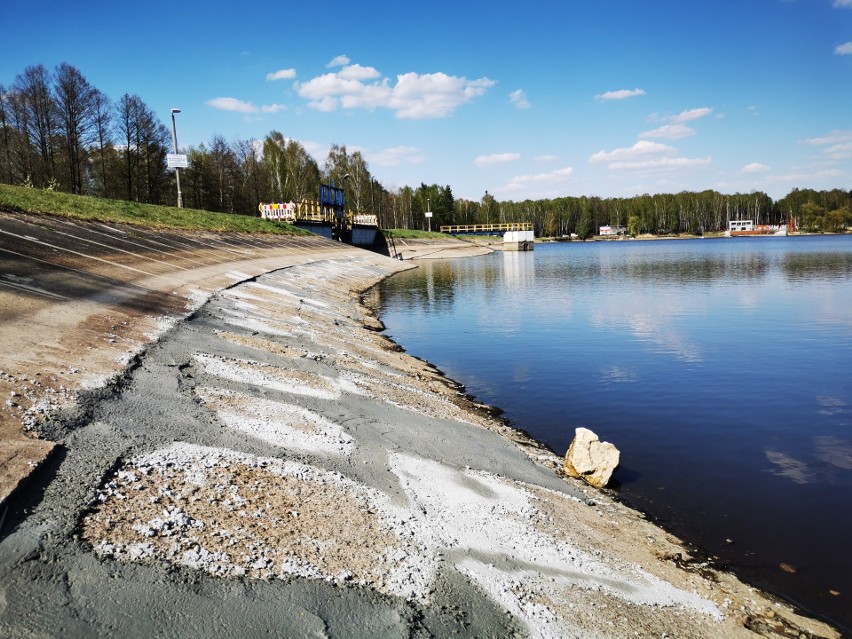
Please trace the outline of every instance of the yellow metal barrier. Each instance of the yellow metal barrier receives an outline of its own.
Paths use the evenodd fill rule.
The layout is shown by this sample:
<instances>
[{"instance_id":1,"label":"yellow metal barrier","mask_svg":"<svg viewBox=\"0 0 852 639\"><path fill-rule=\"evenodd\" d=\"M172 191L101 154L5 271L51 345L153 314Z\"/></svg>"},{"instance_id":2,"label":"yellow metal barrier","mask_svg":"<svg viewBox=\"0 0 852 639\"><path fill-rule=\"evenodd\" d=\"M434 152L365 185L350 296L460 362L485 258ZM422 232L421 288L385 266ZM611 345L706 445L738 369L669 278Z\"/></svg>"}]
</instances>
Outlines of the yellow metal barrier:
<instances>
[{"instance_id":1,"label":"yellow metal barrier","mask_svg":"<svg viewBox=\"0 0 852 639\"><path fill-rule=\"evenodd\" d=\"M334 213L327 209L324 212L321 205L318 201L304 200L298 203L285 203L259 204L258 209L263 218L276 221L321 223L336 224ZM345 216L346 226L351 228L353 225L378 227L378 219L376 215L363 213L356 214L350 211Z\"/></svg>"}]
</instances>

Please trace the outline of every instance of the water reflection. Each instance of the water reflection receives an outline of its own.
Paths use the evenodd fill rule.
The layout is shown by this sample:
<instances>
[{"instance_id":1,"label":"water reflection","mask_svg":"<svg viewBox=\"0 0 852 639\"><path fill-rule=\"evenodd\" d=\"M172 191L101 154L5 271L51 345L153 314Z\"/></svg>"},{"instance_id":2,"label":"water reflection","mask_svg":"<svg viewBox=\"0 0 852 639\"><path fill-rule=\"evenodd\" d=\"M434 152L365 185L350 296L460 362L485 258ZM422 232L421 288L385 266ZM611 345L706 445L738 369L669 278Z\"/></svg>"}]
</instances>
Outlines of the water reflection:
<instances>
[{"instance_id":1,"label":"water reflection","mask_svg":"<svg viewBox=\"0 0 852 639\"><path fill-rule=\"evenodd\" d=\"M484 402L500 406L513 421L560 454L566 450L576 425L591 428L621 448L625 465L615 476L628 500L674 522L695 541L735 562L775 567L794 551L809 565L808 581L777 584L785 592L816 607L822 605L814 593L832 587L852 592L852 559L846 551L852 531L852 513L843 507L852 499L852 386L848 383L852 353L852 237L816 238L800 237L662 242L580 243L538 246L531 253L503 253L467 260L425 263L418 269L395 276L382 285L380 314L391 336L411 352L438 365ZM771 583L775 569L763 575ZM737 538L736 548L723 540Z\"/></svg>"},{"instance_id":2,"label":"water reflection","mask_svg":"<svg viewBox=\"0 0 852 639\"><path fill-rule=\"evenodd\" d=\"M516 290L533 286L535 278L535 255L531 252L503 251L503 281L507 290Z\"/></svg>"},{"instance_id":3,"label":"water reflection","mask_svg":"<svg viewBox=\"0 0 852 639\"><path fill-rule=\"evenodd\" d=\"M813 253L795 253L784 255L782 262L782 267L787 278L791 281L799 282L817 279L824 280L839 280L849 278L852 274L852 254L841 252L815 252Z\"/></svg>"}]
</instances>

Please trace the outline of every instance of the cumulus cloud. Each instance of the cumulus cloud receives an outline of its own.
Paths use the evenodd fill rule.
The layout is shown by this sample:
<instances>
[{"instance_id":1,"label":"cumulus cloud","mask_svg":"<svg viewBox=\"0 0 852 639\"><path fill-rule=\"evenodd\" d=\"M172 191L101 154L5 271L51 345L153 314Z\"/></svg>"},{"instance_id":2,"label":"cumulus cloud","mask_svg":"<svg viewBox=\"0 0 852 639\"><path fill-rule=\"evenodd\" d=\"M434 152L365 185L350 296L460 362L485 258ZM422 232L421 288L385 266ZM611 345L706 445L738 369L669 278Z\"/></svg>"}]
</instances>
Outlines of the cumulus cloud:
<instances>
[{"instance_id":1,"label":"cumulus cloud","mask_svg":"<svg viewBox=\"0 0 852 639\"><path fill-rule=\"evenodd\" d=\"M266 74L266 81L274 81L286 79L292 79L296 77L296 70L292 68L283 69L270 73Z\"/></svg>"},{"instance_id":2,"label":"cumulus cloud","mask_svg":"<svg viewBox=\"0 0 852 639\"><path fill-rule=\"evenodd\" d=\"M518 161L521 157L519 153L503 153L499 154L495 154L478 156L474 161L474 164L479 167L493 166L495 165L508 163Z\"/></svg>"},{"instance_id":3,"label":"cumulus cloud","mask_svg":"<svg viewBox=\"0 0 852 639\"><path fill-rule=\"evenodd\" d=\"M834 51L836 55L852 55L852 41L837 46Z\"/></svg>"},{"instance_id":4,"label":"cumulus cloud","mask_svg":"<svg viewBox=\"0 0 852 639\"><path fill-rule=\"evenodd\" d=\"M285 105L278 104L264 105L259 107L250 102L230 97L220 97L208 100L207 105L220 110L249 114L266 113L276 113L286 108Z\"/></svg>"},{"instance_id":5,"label":"cumulus cloud","mask_svg":"<svg viewBox=\"0 0 852 639\"><path fill-rule=\"evenodd\" d=\"M660 143L640 140L631 147L624 147L615 149L611 151L602 150L592 155L589 159L589 163L603 163L632 160L639 158L645 158L650 156L673 155L677 153L677 149Z\"/></svg>"},{"instance_id":6,"label":"cumulus cloud","mask_svg":"<svg viewBox=\"0 0 852 639\"><path fill-rule=\"evenodd\" d=\"M609 91L595 96L595 99L599 101L620 100L638 96L645 95L646 93L643 89L637 88L632 90L621 89L623 90Z\"/></svg>"},{"instance_id":7,"label":"cumulus cloud","mask_svg":"<svg viewBox=\"0 0 852 639\"><path fill-rule=\"evenodd\" d=\"M673 147L656 142L640 140L631 147L618 148L611 151L602 150L590 156L589 163L606 163L609 170L667 170L700 166L709 164L713 161L709 156L705 158L686 158L677 156L678 151Z\"/></svg>"},{"instance_id":8,"label":"cumulus cloud","mask_svg":"<svg viewBox=\"0 0 852 639\"><path fill-rule=\"evenodd\" d=\"M394 84L389 78L383 78L376 68L347 64L338 71L324 74L303 83L296 83L296 92L308 102L308 107L321 111L333 111L339 108L348 109L367 109L386 108L393 111L398 119L426 119L447 117L459 107L482 95L495 83L487 78L472 80L443 73L420 74L412 72L398 75Z\"/></svg>"},{"instance_id":9,"label":"cumulus cloud","mask_svg":"<svg viewBox=\"0 0 852 639\"><path fill-rule=\"evenodd\" d=\"M523 90L519 89L512 92L509 96L512 103L519 109L526 109L531 108L531 104L528 100Z\"/></svg>"},{"instance_id":10,"label":"cumulus cloud","mask_svg":"<svg viewBox=\"0 0 852 639\"><path fill-rule=\"evenodd\" d=\"M398 146L385 149L375 154L368 154L368 158L371 164L381 166L396 166L404 164L413 165L425 163L425 158L419 148L408 146Z\"/></svg>"},{"instance_id":11,"label":"cumulus cloud","mask_svg":"<svg viewBox=\"0 0 852 639\"><path fill-rule=\"evenodd\" d=\"M257 107L252 104L252 103L229 97L218 97L208 101L206 104L220 110L231 111L245 113L253 113L257 112Z\"/></svg>"},{"instance_id":12,"label":"cumulus cloud","mask_svg":"<svg viewBox=\"0 0 852 639\"><path fill-rule=\"evenodd\" d=\"M364 81L380 77L380 73L373 67L366 67L356 64L346 66L337 73L338 77L344 80Z\"/></svg>"},{"instance_id":13,"label":"cumulus cloud","mask_svg":"<svg viewBox=\"0 0 852 639\"><path fill-rule=\"evenodd\" d=\"M345 55L339 55L331 60L326 66L328 68L332 68L340 66L345 66L349 64L351 60Z\"/></svg>"},{"instance_id":14,"label":"cumulus cloud","mask_svg":"<svg viewBox=\"0 0 852 639\"><path fill-rule=\"evenodd\" d=\"M640 139L654 138L673 139L678 139L691 136L695 134L695 130L684 123L694 121L709 115L714 109L707 107L701 107L683 111L677 115L662 117L658 114L652 114L650 120L660 120L667 121L670 123L655 129L643 132L638 135Z\"/></svg>"},{"instance_id":15,"label":"cumulus cloud","mask_svg":"<svg viewBox=\"0 0 852 639\"><path fill-rule=\"evenodd\" d=\"M770 167L761 163L755 162L745 165L741 170L742 173L747 174L764 173L770 170Z\"/></svg>"},{"instance_id":16,"label":"cumulus cloud","mask_svg":"<svg viewBox=\"0 0 852 639\"><path fill-rule=\"evenodd\" d=\"M573 167L565 167L553 171L537 174L516 176L510 180L507 186L508 189L517 189L534 184L543 184L565 182L573 173Z\"/></svg>"},{"instance_id":17,"label":"cumulus cloud","mask_svg":"<svg viewBox=\"0 0 852 639\"><path fill-rule=\"evenodd\" d=\"M652 138L677 139L690 136L695 134L695 130L683 124L668 124L652 130L640 133L639 137L643 139Z\"/></svg>"}]
</instances>

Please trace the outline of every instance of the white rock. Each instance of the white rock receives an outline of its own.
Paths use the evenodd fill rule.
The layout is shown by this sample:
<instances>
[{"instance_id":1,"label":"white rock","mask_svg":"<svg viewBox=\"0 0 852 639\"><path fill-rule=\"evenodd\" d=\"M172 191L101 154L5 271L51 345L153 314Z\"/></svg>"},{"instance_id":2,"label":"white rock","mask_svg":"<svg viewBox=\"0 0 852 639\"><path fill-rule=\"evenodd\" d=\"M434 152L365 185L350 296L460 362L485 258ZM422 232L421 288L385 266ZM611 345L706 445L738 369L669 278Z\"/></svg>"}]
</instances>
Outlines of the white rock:
<instances>
[{"instance_id":1,"label":"white rock","mask_svg":"<svg viewBox=\"0 0 852 639\"><path fill-rule=\"evenodd\" d=\"M600 488L605 486L609 481L620 460L620 452L613 444L606 442L601 442L596 434L588 429L580 427L575 430L575 436L566 455L563 467L566 473L572 476L581 478L591 485Z\"/></svg>"}]
</instances>

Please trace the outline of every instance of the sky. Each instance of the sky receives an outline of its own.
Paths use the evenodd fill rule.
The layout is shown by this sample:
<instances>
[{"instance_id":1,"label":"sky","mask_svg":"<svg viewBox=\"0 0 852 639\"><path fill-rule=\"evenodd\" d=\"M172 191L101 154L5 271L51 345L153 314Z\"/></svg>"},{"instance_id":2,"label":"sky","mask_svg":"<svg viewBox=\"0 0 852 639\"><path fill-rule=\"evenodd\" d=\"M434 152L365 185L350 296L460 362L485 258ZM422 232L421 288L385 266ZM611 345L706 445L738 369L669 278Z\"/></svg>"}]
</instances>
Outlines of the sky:
<instances>
[{"instance_id":1,"label":"sky","mask_svg":"<svg viewBox=\"0 0 852 639\"><path fill-rule=\"evenodd\" d=\"M125 93L138 95L168 126L175 107L178 145L196 147L221 134L227 141L262 139L273 130L301 142L322 166L332 143L362 152L375 179L389 189L426 184L450 185L455 196L479 201L486 191L501 201L587 195L607 197L712 189L726 193L764 191L777 200L794 188L852 189L852 0L583 0L495 2L433 0L419 4L386 1L338 2L188 0L168 2L0 0L4 36L0 65L0 83L8 87L27 66L42 64L51 70L64 61L78 68L91 83L115 101Z\"/></svg>"}]
</instances>

